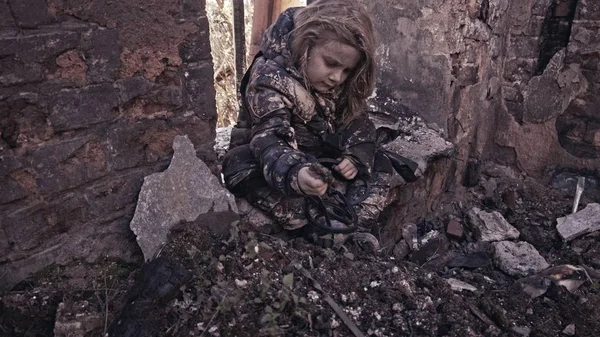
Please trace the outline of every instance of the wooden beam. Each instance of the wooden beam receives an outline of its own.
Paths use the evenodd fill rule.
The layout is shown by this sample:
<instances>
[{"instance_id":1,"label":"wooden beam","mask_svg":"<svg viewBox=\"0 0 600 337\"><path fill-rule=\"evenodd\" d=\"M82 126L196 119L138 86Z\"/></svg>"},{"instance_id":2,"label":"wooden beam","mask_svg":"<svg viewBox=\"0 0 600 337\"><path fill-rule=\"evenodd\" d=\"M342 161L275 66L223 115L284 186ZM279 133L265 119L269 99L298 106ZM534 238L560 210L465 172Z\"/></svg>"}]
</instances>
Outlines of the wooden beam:
<instances>
[{"instance_id":1,"label":"wooden beam","mask_svg":"<svg viewBox=\"0 0 600 337\"><path fill-rule=\"evenodd\" d=\"M254 10L252 26L251 42L249 54L251 60L258 51L259 51L263 33L272 23L274 23L281 12L290 7L296 7L305 5L306 0L255 0L254 5Z\"/></svg>"},{"instance_id":2,"label":"wooden beam","mask_svg":"<svg viewBox=\"0 0 600 337\"><path fill-rule=\"evenodd\" d=\"M234 47L235 57L236 79L236 88L238 88L246 69L246 49L244 7L244 0L233 0L233 10L234 32Z\"/></svg>"}]
</instances>

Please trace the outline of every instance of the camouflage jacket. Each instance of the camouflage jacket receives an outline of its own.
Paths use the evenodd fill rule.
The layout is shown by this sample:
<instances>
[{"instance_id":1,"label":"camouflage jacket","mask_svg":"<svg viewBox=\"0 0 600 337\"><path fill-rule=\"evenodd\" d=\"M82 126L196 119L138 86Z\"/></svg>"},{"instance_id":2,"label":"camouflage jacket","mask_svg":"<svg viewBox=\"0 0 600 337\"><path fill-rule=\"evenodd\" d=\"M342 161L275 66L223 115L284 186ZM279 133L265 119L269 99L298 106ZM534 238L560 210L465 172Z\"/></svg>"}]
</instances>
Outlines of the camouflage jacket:
<instances>
[{"instance_id":1,"label":"camouflage jacket","mask_svg":"<svg viewBox=\"0 0 600 337\"><path fill-rule=\"evenodd\" d=\"M334 96L328 96L309 91L301 75L293 63L291 52L288 48L291 44L294 14L297 8L291 8L282 13L275 24L265 32L261 45L261 52L255 59L246 76L247 84L242 95L242 104L237 123L232 132L230 150L223 163L223 172L226 185L233 191L238 183L253 173L261 172L264 179L273 188L286 195L302 195L297 185L297 174L302 167L316 165L317 159L322 157L337 158L344 156L352 160L359 170L359 174L369 175L372 169L375 151L375 127L366 114L355 119L347 125L342 125L339 117L345 106L344 100Z\"/></svg>"}]
</instances>

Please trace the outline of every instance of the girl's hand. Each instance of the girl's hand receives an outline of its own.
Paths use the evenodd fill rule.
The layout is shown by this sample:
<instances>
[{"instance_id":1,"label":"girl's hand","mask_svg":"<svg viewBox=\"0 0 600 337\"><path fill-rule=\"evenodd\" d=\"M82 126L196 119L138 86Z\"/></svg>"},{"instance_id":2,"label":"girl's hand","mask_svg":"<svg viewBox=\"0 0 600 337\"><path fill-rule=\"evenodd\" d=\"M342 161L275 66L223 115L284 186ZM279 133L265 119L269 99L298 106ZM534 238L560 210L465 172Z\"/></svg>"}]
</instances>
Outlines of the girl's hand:
<instances>
[{"instance_id":1,"label":"girl's hand","mask_svg":"<svg viewBox=\"0 0 600 337\"><path fill-rule=\"evenodd\" d=\"M354 178L357 174L358 170L354 164L348 158L344 158L339 164L334 166L333 168L338 172L345 178L349 180Z\"/></svg>"},{"instance_id":2,"label":"girl's hand","mask_svg":"<svg viewBox=\"0 0 600 337\"><path fill-rule=\"evenodd\" d=\"M315 174L311 171L309 167L304 167L299 170L298 175L298 185L302 192L307 195L311 195L322 196L327 190L328 184L322 180Z\"/></svg>"}]
</instances>

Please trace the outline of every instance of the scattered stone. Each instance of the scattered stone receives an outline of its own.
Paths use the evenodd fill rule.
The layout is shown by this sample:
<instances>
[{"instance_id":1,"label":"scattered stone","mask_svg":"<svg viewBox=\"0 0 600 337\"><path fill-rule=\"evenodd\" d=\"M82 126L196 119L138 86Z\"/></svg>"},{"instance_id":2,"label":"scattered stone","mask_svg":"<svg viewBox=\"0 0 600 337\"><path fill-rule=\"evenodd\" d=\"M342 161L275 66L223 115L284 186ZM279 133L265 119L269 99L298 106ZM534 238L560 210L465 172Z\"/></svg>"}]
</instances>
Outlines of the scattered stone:
<instances>
[{"instance_id":1,"label":"scattered stone","mask_svg":"<svg viewBox=\"0 0 600 337\"><path fill-rule=\"evenodd\" d=\"M450 286L452 290L460 292L463 290L474 292L477 291L477 288L465 282L453 278L449 278L445 280Z\"/></svg>"},{"instance_id":2,"label":"scattered stone","mask_svg":"<svg viewBox=\"0 0 600 337\"><path fill-rule=\"evenodd\" d=\"M475 234L477 239L481 241L488 242L500 241L518 238L520 234L518 230L508 223L498 211L488 212L483 211L475 207L468 213L468 217L470 225Z\"/></svg>"},{"instance_id":3,"label":"scattered stone","mask_svg":"<svg viewBox=\"0 0 600 337\"><path fill-rule=\"evenodd\" d=\"M238 220L238 210L233 196L219 184L217 177L213 175L207 165L197 157L193 145L187 136L176 136L173 143L174 153L170 166L164 172L156 173L146 177L140 193L135 213L130 225L137 238L139 244L146 260L153 259L167 240L168 235L173 227L182 222L195 222L206 224L214 231L221 233L226 232L233 221Z\"/></svg>"},{"instance_id":4,"label":"scattered stone","mask_svg":"<svg viewBox=\"0 0 600 337\"><path fill-rule=\"evenodd\" d=\"M566 242L585 234L600 230L600 204L596 203L591 203L579 212L562 217L557 219L557 229L560 235Z\"/></svg>"},{"instance_id":5,"label":"scattered stone","mask_svg":"<svg viewBox=\"0 0 600 337\"><path fill-rule=\"evenodd\" d=\"M464 233L464 229L462 225L462 224L455 220L450 220L447 226L446 231L447 235L451 237L452 238L460 240L463 237Z\"/></svg>"},{"instance_id":6,"label":"scattered stone","mask_svg":"<svg viewBox=\"0 0 600 337\"><path fill-rule=\"evenodd\" d=\"M405 157L419 164L418 169L415 174L420 177L426 170L430 159L438 157L448 157L454 150L454 145L443 138L435 131L427 127L420 127L416 130L411 130L411 135L406 137L400 136L383 146L385 149L394 153L401 154ZM391 128L396 128L399 126L387 126Z\"/></svg>"},{"instance_id":7,"label":"scattered stone","mask_svg":"<svg viewBox=\"0 0 600 337\"><path fill-rule=\"evenodd\" d=\"M95 306L90 304L88 301L78 301L76 302L61 302L58 307L56 314L56 319L54 327L54 336L59 337L73 337L84 336L91 332L91 331L101 327L103 323L102 315L95 310Z\"/></svg>"},{"instance_id":8,"label":"scattered stone","mask_svg":"<svg viewBox=\"0 0 600 337\"><path fill-rule=\"evenodd\" d=\"M531 329L528 327L514 326L513 328L512 326L512 331L524 337L528 337L531 333Z\"/></svg>"},{"instance_id":9,"label":"scattered stone","mask_svg":"<svg viewBox=\"0 0 600 337\"><path fill-rule=\"evenodd\" d=\"M491 260L489 256L484 252L477 252L467 255L460 255L453 258L447 265L448 267L453 268L465 268L472 269L481 268L491 264Z\"/></svg>"},{"instance_id":10,"label":"scattered stone","mask_svg":"<svg viewBox=\"0 0 600 337\"><path fill-rule=\"evenodd\" d=\"M574 336L576 331L575 330L575 324L570 324L561 332L564 334L570 336Z\"/></svg>"},{"instance_id":11,"label":"scattered stone","mask_svg":"<svg viewBox=\"0 0 600 337\"><path fill-rule=\"evenodd\" d=\"M546 261L532 245L526 242L518 242L502 241L493 243L494 249L494 260L497 266L503 271L512 276L527 276L533 273L539 272L549 267L549 265Z\"/></svg>"}]
</instances>

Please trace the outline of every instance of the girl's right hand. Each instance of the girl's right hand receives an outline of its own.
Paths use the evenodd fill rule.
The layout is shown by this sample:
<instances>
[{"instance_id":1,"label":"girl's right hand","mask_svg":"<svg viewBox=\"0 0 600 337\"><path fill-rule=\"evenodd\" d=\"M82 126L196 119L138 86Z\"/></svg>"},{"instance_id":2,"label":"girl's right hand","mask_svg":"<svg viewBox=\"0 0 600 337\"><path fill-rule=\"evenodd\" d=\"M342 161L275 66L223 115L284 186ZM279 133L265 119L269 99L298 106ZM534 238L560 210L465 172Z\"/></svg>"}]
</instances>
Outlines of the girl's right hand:
<instances>
[{"instance_id":1,"label":"girl's right hand","mask_svg":"<svg viewBox=\"0 0 600 337\"><path fill-rule=\"evenodd\" d=\"M315 174L311 171L309 167L304 167L299 170L298 175L298 183L299 187L304 194L309 195L321 196L324 195L328 188L328 184L322 180Z\"/></svg>"}]
</instances>

